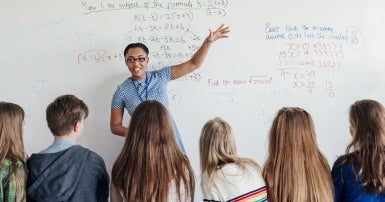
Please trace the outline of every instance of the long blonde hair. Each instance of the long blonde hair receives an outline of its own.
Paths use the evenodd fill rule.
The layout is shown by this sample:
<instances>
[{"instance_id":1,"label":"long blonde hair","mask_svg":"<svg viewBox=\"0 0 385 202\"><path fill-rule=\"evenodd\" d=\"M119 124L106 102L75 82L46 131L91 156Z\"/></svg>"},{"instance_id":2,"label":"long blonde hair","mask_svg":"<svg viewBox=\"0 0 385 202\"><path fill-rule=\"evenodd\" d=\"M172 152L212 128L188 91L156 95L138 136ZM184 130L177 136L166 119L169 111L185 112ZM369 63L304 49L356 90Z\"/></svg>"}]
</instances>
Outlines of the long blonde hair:
<instances>
[{"instance_id":1,"label":"long blonde hair","mask_svg":"<svg viewBox=\"0 0 385 202\"><path fill-rule=\"evenodd\" d=\"M147 100L137 106L132 115L127 136L121 152L115 162L112 169L112 182L115 187L123 193L125 200L130 201L156 201L167 202L172 184L174 184L180 200L182 200L182 194L194 201L195 179L193 171L188 159L182 152L176 141L170 118L166 108L160 102L153 100Z\"/></svg>"},{"instance_id":2,"label":"long blonde hair","mask_svg":"<svg viewBox=\"0 0 385 202\"><path fill-rule=\"evenodd\" d=\"M242 169L246 171L246 164L250 165L258 169L260 169L256 162L250 159L245 158L241 158L237 156L237 152L235 139L232 130L231 126L225 121L221 118L217 117L211 120L210 120L205 123L201 131L201 135L199 141L200 158L201 172L204 173L206 172L208 176L208 186L212 186L215 182L215 178L217 171L227 164L229 163L233 163L237 165Z\"/></svg>"},{"instance_id":3,"label":"long blonde hair","mask_svg":"<svg viewBox=\"0 0 385 202\"><path fill-rule=\"evenodd\" d=\"M385 109L382 104L374 100L358 100L350 108L349 116L351 129L353 131L351 143L346 147L346 154L342 159L342 163L351 163L358 178L362 181L362 185L366 188L369 193L376 194L385 192Z\"/></svg>"},{"instance_id":4,"label":"long blonde hair","mask_svg":"<svg viewBox=\"0 0 385 202\"><path fill-rule=\"evenodd\" d=\"M263 175L268 186L268 200L276 202L289 201L287 202L308 201L315 202L334 201L334 190L329 165L326 159L317 146L316 137L313 121L309 113L300 108L292 107L285 107L280 110L273 121L269 136L268 156L263 168Z\"/></svg>"},{"instance_id":5,"label":"long blonde hair","mask_svg":"<svg viewBox=\"0 0 385 202\"><path fill-rule=\"evenodd\" d=\"M19 105L12 103L4 102L0 102L0 163L3 163L7 158L11 163L10 173L14 173L15 178L16 194L16 201L25 200L25 188L20 185L22 184L26 185L27 170L26 161L27 157L24 150L23 137L23 131L24 111ZM18 165L21 161L25 173L20 173L18 169ZM22 183L19 181L21 179L25 181Z\"/></svg>"}]
</instances>

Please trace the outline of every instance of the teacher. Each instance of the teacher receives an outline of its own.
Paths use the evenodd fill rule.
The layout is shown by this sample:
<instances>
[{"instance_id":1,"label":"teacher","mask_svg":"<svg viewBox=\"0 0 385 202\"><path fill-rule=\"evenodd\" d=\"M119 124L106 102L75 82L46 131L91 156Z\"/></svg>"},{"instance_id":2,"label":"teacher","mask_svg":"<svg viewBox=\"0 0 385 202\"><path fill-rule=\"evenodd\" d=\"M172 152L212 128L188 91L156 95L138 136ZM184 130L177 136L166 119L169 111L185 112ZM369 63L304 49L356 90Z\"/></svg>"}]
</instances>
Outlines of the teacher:
<instances>
[{"instance_id":1,"label":"teacher","mask_svg":"<svg viewBox=\"0 0 385 202\"><path fill-rule=\"evenodd\" d=\"M131 72L131 77L127 78L123 83L118 86L113 96L111 105L110 128L112 133L116 135L125 137L128 133L128 127L122 126L124 107L130 115L131 115L137 105L138 105L145 100L155 100L159 101L168 109L168 104L167 85L169 81L180 78L192 72L201 66L207 54L209 49L213 42L219 39L228 37L229 27L225 27L223 24L213 32L209 28L209 34L203 43L190 60L177 65L169 66L153 71L146 71L147 65L149 61L149 50L143 43L132 43L127 46L124 51L125 61L129 71ZM177 142L183 152L186 154L182 140L174 120L170 114Z\"/></svg>"}]
</instances>

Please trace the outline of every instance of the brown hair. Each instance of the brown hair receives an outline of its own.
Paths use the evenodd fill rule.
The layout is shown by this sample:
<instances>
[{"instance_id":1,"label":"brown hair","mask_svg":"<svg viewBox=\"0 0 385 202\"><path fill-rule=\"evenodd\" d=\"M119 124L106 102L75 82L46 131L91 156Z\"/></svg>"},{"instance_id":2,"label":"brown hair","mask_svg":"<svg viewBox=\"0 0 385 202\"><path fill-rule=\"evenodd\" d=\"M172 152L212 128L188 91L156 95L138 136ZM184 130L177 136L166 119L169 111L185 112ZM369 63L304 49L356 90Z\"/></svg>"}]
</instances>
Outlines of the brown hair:
<instances>
[{"instance_id":1,"label":"brown hair","mask_svg":"<svg viewBox=\"0 0 385 202\"><path fill-rule=\"evenodd\" d=\"M53 135L60 136L68 134L71 130L75 123L80 121L88 116L89 111L87 105L80 99L73 95L63 95L56 98L53 102L49 104L46 110L46 118L48 126Z\"/></svg>"},{"instance_id":2,"label":"brown hair","mask_svg":"<svg viewBox=\"0 0 385 202\"><path fill-rule=\"evenodd\" d=\"M19 105L11 103L5 102L0 102L0 163L7 159L11 162L11 168L9 173L14 173L15 182L16 190L16 201L24 200L26 199L25 194L26 193L25 188L21 186L26 184L27 170L26 161L27 157L24 150L23 137L23 123L25 114L23 109ZM21 161L24 171L24 173L19 173L18 167ZM22 184L18 179L23 179L24 181Z\"/></svg>"},{"instance_id":3,"label":"brown hair","mask_svg":"<svg viewBox=\"0 0 385 202\"><path fill-rule=\"evenodd\" d=\"M206 122L201 131L201 135L199 140L200 158L201 171L202 173L206 172L208 176L208 186L212 186L216 183L214 180L218 170L224 166L229 163L233 163L238 165L242 169L246 171L247 168L246 165L251 165L257 169L260 169L256 162L250 159L246 158L241 158L237 156L236 144L234 136L232 132L232 128L227 122L220 118L217 117L213 119Z\"/></svg>"},{"instance_id":4,"label":"brown hair","mask_svg":"<svg viewBox=\"0 0 385 202\"><path fill-rule=\"evenodd\" d=\"M294 202L301 201L334 201L334 190L329 165L326 159L317 146L316 136L312 119L309 113L302 109L294 107L285 107L280 110L274 120L271 127L269 137L268 155L263 170L263 175L268 186L268 201L290 201Z\"/></svg>"},{"instance_id":5,"label":"brown hair","mask_svg":"<svg viewBox=\"0 0 385 202\"><path fill-rule=\"evenodd\" d=\"M167 202L172 184L174 184L180 200L182 194L184 194L193 201L194 199L195 181L194 174L188 159L182 152L177 144L169 115L166 108L160 102L153 100L146 100L137 106L132 115L129 126L128 133L123 147L112 168L112 182L116 189L122 193L126 201L156 201ZM181 193L182 190L186 193Z\"/></svg>"},{"instance_id":6,"label":"brown hair","mask_svg":"<svg viewBox=\"0 0 385 202\"><path fill-rule=\"evenodd\" d=\"M350 122L350 126L352 130L352 140L346 149L346 154L343 158L342 163L348 162L352 164L355 172L362 182L362 184L367 190L369 192L374 194L379 193L383 193L385 190L385 110L382 104L374 100L366 100L368 99L356 101L350 108L349 116Z\"/></svg>"}]
</instances>

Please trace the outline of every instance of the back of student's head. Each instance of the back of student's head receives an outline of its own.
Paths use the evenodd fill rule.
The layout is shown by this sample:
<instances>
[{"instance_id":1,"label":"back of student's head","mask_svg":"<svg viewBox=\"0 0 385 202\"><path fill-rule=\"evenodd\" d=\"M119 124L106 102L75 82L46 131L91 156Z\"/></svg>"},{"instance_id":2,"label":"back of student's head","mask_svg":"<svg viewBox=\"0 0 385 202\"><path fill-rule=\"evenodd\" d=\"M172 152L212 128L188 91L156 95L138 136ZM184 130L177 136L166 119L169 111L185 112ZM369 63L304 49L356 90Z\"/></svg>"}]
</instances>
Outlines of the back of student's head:
<instances>
[{"instance_id":1,"label":"back of student's head","mask_svg":"<svg viewBox=\"0 0 385 202\"><path fill-rule=\"evenodd\" d=\"M24 110L18 105L13 103L5 102L0 102L0 163L1 167L6 160L10 162L9 171L8 169L9 175L7 176L1 176L2 183L9 180L12 174L15 179L15 184L9 186L15 188L14 192L4 193L5 194L16 195L16 201L22 201L25 197L25 188L21 185L25 185L27 173L26 156L24 149L23 139L22 135L23 135L24 114ZM21 166L24 171L22 174L19 168Z\"/></svg>"},{"instance_id":2,"label":"back of student's head","mask_svg":"<svg viewBox=\"0 0 385 202\"><path fill-rule=\"evenodd\" d=\"M0 158L0 162L5 158L24 160L25 156L23 140L23 133L24 111L19 105L12 103L4 102L0 102Z\"/></svg>"},{"instance_id":3,"label":"back of student's head","mask_svg":"<svg viewBox=\"0 0 385 202\"><path fill-rule=\"evenodd\" d=\"M158 152L152 151L155 150L164 149L165 151L169 150L173 152L177 150L178 152L178 146L175 139L173 128L171 122L170 117L167 110L160 102L154 100L150 100L142 103L135 109L131 117L128 133L130 139L125 141L132 142L147 144L147 148L148 148L151 155L159 155ZM136 147L145 146L132 143L131 145Z\"/></svg>"},{"instance_id":4,"label":"back of student's head","mask_svg":"<svg viewBox=\"0 0 385 202\"><path fill-rule=\"evenodd\" d=\"M380 147L384 148L385 144L385 110L382 104L374 100L359 100L354 103L350 108L349 117L350 125L353 135L352 133L353 140L352 145L352 149L358 149L356 150L365 149L372 149L374 150Z\"/></svg>"},{"instance_id":5,"label":"back of student's head","mask_svg":"<svg viewBox=\"0 0 385 202\"><path fill-rule=\"evenodd\" d=\"M237 156L236 141L230 124L221 118L217 117L206 122L202 128L200 137L199 142L200 158L201 172L204 173L205 171L208 176L208 180L209 186L213 185L215 180L216 172L217 171L227 164L232 163L237 164L240 168L245 170L247 164L256 168L256 169L260 169L256 162L250 159L246 158L241 158Z\"/></svg>"},{"instance_id":6,"label":"back of student's head","mask_svg":"<svg viewBox=\"0 0 385 202\"><path fill-rule=\"evenodd\" d=\"M172 184L175 183L176 190L179 196L184 195L189 198L193 199L195 184L194 174L188 159L182 152L176 141L170 117L166 108L160 102L153 100L146 100L137 106L132 115L129 125L128 134L121 152L114 164L112 171L112 182L117 189L122 191L127 201L147 201L151 200L160 201L167 201Z\"/></svg>"},{"instance_id":7,"label":"back of student's head","mask_svg":"<svg viewBox=\"0 0 385 202\"><path fill-rule=\"evenodd\" d=\"M309 113L300 108L294 107L283 107L277 114L272 124L269 134L268 155L263 170L263 174L268 186L268 196L270 201L333 201L334 194L329 165L326 159L320 151L317 144L315 131L313 121Z\"/></svg>"},{"instance_id":8,"label":"back of student's head","mask_svg":"<svg viewBox=\"0 0 385 202\"><path fill-rule=\"evenodd\" d=\"M221 167L228 163L233 163L236 161L237 155L236 145L231 126L225 121L221 118L217 117L206 122L203 127L201 131L201 135L199 141L200 156L200 160L201 168L202 172L207 171L211 171L216 168Z\"/></svg>"},{"instance_id":9,"label":"back of student's head","mask_svg":"<svg viewBox=\"0 0 385 202\"><path fill-rule=\"evenodd\" d=\"M89 112L86 104L80 99L73 95L63 95L56 98L53 102L49 104L46 110L46 118L48 126L53 135L60 136L65 135L71 132L72 128L76 122L78 122L87 117Z\"/></svg>"},{"instance_id":10,"label":"back of student's head","mask_svg":"<svg viewBox=\"0 0 385 202\"><path fill-rule=\"evenodd\" d=\"M347 153L351 153L349 161L355 165L356 173L358 173L364 187L371 193L381 193L385 192L385 116L385 110L383 105L377 101L365 99L357 101L350 107L349 117L350 121L350 128L352 135L352 140L346 150Z\"/></svg>"}]
</instances>

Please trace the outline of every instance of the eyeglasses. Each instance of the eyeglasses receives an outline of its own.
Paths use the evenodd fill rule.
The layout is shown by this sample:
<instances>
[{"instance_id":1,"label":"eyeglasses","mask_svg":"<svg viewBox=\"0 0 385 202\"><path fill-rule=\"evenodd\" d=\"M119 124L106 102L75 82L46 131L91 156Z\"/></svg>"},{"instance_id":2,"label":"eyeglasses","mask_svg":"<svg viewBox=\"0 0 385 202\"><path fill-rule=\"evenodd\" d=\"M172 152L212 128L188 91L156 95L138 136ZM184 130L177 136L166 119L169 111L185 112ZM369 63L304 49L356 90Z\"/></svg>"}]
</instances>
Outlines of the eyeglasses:
<instances>
[{"instance_id":1,"label":"eyeglasses","mask_svg":"<svg viewBox=\"0 0 385 202\"><path fill-rule=\"evenodd\" d=\"M126 59L126 62L129 63L133 63L137 61L139 62L143 62L146 61L147 57L140 57L136 58L132 57L130 57Z\"/></svg>"}]
</instances>

